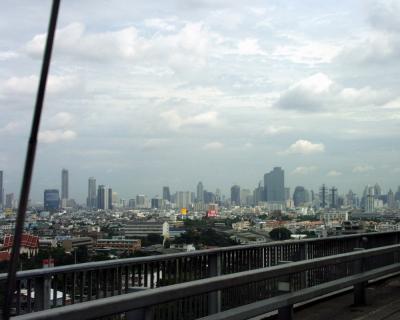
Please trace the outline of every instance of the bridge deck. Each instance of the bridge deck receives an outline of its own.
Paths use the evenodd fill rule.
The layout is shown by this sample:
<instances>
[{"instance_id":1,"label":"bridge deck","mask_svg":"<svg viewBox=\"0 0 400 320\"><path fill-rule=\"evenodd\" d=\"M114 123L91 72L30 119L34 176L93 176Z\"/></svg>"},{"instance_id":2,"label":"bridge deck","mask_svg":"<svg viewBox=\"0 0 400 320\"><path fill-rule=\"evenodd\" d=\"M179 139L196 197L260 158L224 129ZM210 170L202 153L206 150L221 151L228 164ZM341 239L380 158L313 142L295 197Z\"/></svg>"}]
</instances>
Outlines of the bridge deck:
<instances>
[{"instance_id":1,"label":"bridge deck","mask_svg":"<svg viewBox=\"0 0 400 320\"><path fill-rule=\"evenodd\" d=\"M400 276L397 277L389 279L370 285L367 290L368 305L360 307L353 305L353 294L352 292L329 298L324 301L303 307L295 311L294 320L335 320L339 319L344 320L396 320L400 319ZM266 319L272 319L273 317L263 318Z\"/></svg>"}]
</instances>

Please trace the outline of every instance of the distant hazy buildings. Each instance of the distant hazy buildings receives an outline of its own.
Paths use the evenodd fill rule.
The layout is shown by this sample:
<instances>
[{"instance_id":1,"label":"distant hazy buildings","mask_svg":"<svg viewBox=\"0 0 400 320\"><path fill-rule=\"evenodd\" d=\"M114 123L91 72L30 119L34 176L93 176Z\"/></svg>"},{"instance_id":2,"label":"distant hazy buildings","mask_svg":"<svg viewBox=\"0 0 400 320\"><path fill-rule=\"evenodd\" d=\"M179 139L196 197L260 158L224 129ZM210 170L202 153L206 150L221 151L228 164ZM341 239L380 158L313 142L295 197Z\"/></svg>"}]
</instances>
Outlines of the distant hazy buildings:
<instances>
[{"instance_id":1,"label":"distant hazy buildings","mask_svg":"<svg viewBox=\"0 0 400 320\"><path fill-rule=\"evenodd\" d=\"M171 199L170 190L168 186L164 186L163 189L163 199L167 201L171 202Z\"/></svg>"},{"instance_id":2,"label":"distant hazy buildings","mask_svg":"<svg viewBox=\"0 0 400 320\"><path fill-rule=\"evenodd\" d=\"M59 209L60 203L60 201L59 190L55 189L46 189L44 192L44 210L53 212Z\"/></svg>"},{"instance_id":3,"label":"distant hazy buildings","mask_svg":"<svg viewBox=\"0 0 400 320\"><path fill-rule=\"evenodd\" d=\"M3 179L3 172L4 171L0 170L0 209L3 209L4 205L4 196Z\"/></svg>"},{"instance_id":4,"label":"distant hazy buildings","mask_svg":"<svg viewBox=\"0 0 400 320\"><path fill-rule=\"evenodd\" d=\"M303 186L297 186L294 191L293 196L293 202L295 207L298 207L302 205L306 204L310 202L310 198L309 193Z\"/></svg>"},{"instance_id":5,"label":"distant hazy buildings","mask_svg":"<svg viewBox=\"0 0 400 320\"><path fill-rule=\"evenodd\" d=\"M328 188L323 184L320 189L319 196L320 207L323 208L327 208L328 206Z\"/></svg>"},{"instance_id":6,"label":"distant hazy buildings","mask_svg":"<svg viewBox=\"0 0 400 320\"><path fill-rule=\"evenodd\" d=\"M272 171L264 175L264 184L265 200L268 202L274 202L285 203L285 196L284 175L284 171L279 167L275 167Z\"/></svg>"},{"instance_id":7,"label":"distant hazy buildings","mask_svg":"<svg viewBox=\"0 0 400 320\"><path fill-rule=\"evenodd\" d=\"M204 188L202 182L198 182L197 187L197 194L196 201L202 203L204 202Z\"/></svg>"},{"instance_id":8,"label":"distant hazy buildings","mask_svg":"<svg viewBox=\"0 0 400 320\"><path fill-rule=\"evenodd\" d=\"M240 187L241 186L235 185L231 187L231 204L234 205L240 205Z\"/></svg>"},{"instance_id":9,"label":"distant hazy buildings","mask_svg":"<svg viewBox=\"0 0 400 320\"><path fill-rule=\"evenodd\" d=\"M181 209L183 208L187 208L191 205L192 201L192 197L191 192L187 191L178 191L176 194L176 204L177 208Z\"/></svg>"},{"instance_id":10,"label":"distant hazy buildings","mask_svg":"<svg viewBox=\"0 0 400 320\"><path fill-rule=\"evenodd\" d=\"M88 187L87 206L88 208L94 210L97 206L96 187L96 179L92 177L91 176L88 180Z\"/></svg>"},{"instance_id":11,"label":"distant hazy buildings","mask_svg":"<svg viewBox=\"0 0 400 320\"><path fill-rule=\"evenodd\" d=\"M14 204L14 193L9 193L11 194L6 194L5 207L7 209L13 209L15 207Z\"/></svg>"}]
</instances>

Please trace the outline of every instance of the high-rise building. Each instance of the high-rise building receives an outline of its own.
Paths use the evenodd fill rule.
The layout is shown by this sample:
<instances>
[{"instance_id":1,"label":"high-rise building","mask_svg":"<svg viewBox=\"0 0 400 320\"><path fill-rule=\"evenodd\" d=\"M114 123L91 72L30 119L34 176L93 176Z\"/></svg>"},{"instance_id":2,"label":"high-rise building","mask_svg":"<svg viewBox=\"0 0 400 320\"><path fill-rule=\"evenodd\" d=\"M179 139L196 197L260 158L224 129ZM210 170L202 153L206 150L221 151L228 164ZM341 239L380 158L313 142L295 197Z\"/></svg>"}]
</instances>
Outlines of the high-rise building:
<instances>
[{"instance_id":1,"label":"high-rise building","mask_svg":"<svg viewBox=\"0 0 400 320\"><path fill-rule=\"evenodd\" d=\"M12 209L14 208L14 194L12 193L8 194L6 194L5 208Z\"/></svg>"},{"instance_id":2,"label":"high-rise building","mask_svg":"<svg viewBox=\"0 0 400 320\"><path fill-rule=\"evenodd\" d=\"M48 189L44 191L44 209L47 211L55 211L59 209L60 201L59 190L55 189Z\"/></svg>"},{"instance_id":3,"label":"high-rise building","mask_svg":"<svg viewBox=\"0 0 400 320\"><path fill-rule=\"evenodd\" d=\"M3 209L4 205L4 197L3 180L3 172L4 171L0 170L0 209Z\"/></svg>"},{"instance_id":4,"label":"high-rise building","mask_svg":"<svg viewBox=\"0 0 400 320\"><path fill-rule=\"evenodd\" d=\"M262 186L262 182L260 181L257 188L254 189L253 194L253 200L255 205L256 205L260 202L264 201L265 195L264 191L264 187Z\"/></svg>"},{"instance_id":5,"label":"high-rise building","mask_svg":"<svg viewBox=\"0 0 400 320\"><path fill-rule=\"evenodd\" d=\"M146 208L147 206L147 200L145 195L137 195L136 198L136 208Z\"/></svg>"},{"instance_id":6,"label":"high-rise building","mask_svg":"<svg viewBox=\"0 0 400 320\"><path fill-rule=\"evenodd\" d=\"M170 190L168 186L164 186L163 189L163 200L167 200L167 201L171 202L171 199Z\"/></svg>"},{"instance_id":7,"label":"high-rise building","mask_svg":"<svg viewBox=\"0 0 400 320\"><path fill-rule=\"evenodd\" d=\"M128 208L130 209L134 209L136 205L136 200L134 199L129 199L128 204Z\"/></svg>"},{"instance_id":8,"label":"high-rise building","mask_svg":"<svg viewBox=\"0 0 400 320\"><path fill-rule=\"evenodd\" d=\"M240 205L240 187L241 186L235 185L231 187L231 204L234 205Z\"/></svg>"},{"instance_id":9,"label":"high-rise building","mask_svg":"<svg viewBox=\"0 0 400 320\"><path fill-rule=\"evenodd\" d=\"M387 195L387 202L388 208L393 209L396 207L395 198L393 191L390 189Z\"/></svg>"},{"instance_id":10,"label":"high-rise building","mask_svg":"<svg viewBox=\"0 0 400 320\"><path fill-rule=\"evenodd\" d=\"M87 207L90 209L95 209L97 206L96 187L96 180L94 177L90 177L88 180L88 190L87 203Z\"/></svg>"},{"instance_id":11,"label":"high-rise building","mask_svg":"<svg viewBox=\"0 0 400 320\"><path fill-rule=\"evenodd\" d=\"M295 207L297 207L305 204L310 202L310 199L308 191L302 186L297 186L294 191L293 196L293 202Z\"/></svg>"},{"instance_id":12,"label":"high-rise building","mask_svg":"<svg viewBox=\"0 0 400 320\"><path fill-rule=\"evenodd\" d=\"M66 169L62 169L61 178L61 200L68 200L69 198L69 183L68 179L69 177L68 170Z\"/></svg>"},{"instance_id":13,"label":"high-rise building","mask_svg":"<svg viewBox=\"0 0 400 320\"><path fill-rule=\"evenodd\" d=\"M100 185L98 186L97 197L97 208L103 210L108 210L109 208L109 204L110 198L109 193L108 195L109 190L106 186L102 185ZM112 194L111 196L111 201L112 199Z\"/></svg>"},{"instance_id":14,"label":"high-rise building","mask_svg":"<svg viewBox=\"0 0 400 320\"><path fill-rule=\"evenodd\" d=\"M197 187L197 194L196 201L199 202L203 203L204 201L204 188L202 182L198 182Z\"/></svg>"},{"instance_id":15,"label":"high-rise building","mask_svg":"<svg viewBox=\"0 0 400 320\"><path fill-rule=\"evenodd\" d=\"M112 188L108 188L108 195L107 193L108 199L108 205L107 209L111 209L109 210L113 209L113 193Z\"/></svg>"},{"instance_id":16,"label":"high-rise building","mask_svg":"<svg viewBox=\"0 0 400 320\"><path fill-rule=\"evenodd\" d=\"M378 183L377 182L374 186L374 196L377 197L378 197L382 195L382 190Z\"/></svg>"},{"instance_id":17,"label":"high-rise building","mask_svg":"<svg viewBox=\"0 0 400 320\"><path fill-rule=\"evenodd\" d=\"M285 198L284 175L284 170L280 167L275 167L272 171L264 175L264 184L265 200L268 202L278 202L285 203Z\"/></svg>"},{"instance_id":18,"label":"high-rise building","mask_svg":"<svg viewBox=\"0 0 400 320\"><path fill-rule=\"evenodd\" d=\"M191 192L187 191L178 191L176 194L176 204L179 209L183 208L187 208L191 205L192 201L192 196Z\"/></svg>"}]
</instances>

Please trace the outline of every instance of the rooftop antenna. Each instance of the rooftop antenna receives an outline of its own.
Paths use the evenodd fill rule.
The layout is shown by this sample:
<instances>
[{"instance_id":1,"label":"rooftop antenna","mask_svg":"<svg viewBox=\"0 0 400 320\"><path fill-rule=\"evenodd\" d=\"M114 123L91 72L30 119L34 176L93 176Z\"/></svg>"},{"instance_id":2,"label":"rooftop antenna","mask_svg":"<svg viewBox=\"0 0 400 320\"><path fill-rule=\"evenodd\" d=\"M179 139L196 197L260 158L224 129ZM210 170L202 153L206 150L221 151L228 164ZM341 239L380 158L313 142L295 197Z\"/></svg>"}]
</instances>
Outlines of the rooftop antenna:
<instances>
[{"instance_id":1,"label":"rooftop antenna","mask_svg":"<svg viewBox=\"0 0 400 320\"><path fill-rule=\"evenodd\" d=\"M9 320L10 316L10 311L14 296L16 285L16 274L20 253L21 241L24 225L25 217L30 190L31 181L35 157L36 151L38 134L45 93L46 85L50 63L58 15L60 0L53 0L45 48L35 106L30 135L25 162L23 178L17 215L10 261L8 268L8 272L5 295L5 301L3 307L3 319Z\"/></svg>"}]
</instances>

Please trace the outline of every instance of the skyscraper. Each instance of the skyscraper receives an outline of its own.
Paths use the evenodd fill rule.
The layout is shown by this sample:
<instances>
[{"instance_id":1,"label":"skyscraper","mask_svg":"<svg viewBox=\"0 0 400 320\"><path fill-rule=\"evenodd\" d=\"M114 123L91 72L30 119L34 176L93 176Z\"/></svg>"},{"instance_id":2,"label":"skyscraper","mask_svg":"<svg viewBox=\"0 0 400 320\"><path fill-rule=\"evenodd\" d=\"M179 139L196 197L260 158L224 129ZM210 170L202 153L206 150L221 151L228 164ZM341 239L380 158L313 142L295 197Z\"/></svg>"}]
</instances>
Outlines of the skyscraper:
<instances>
[{"instance_id":1,"label":"skyscraper","mask_svg":"<svg viewBox=\"0 0 400 320\"><path fill-rule=\"evenodd\" d=\"M100 185L98 186L97 197L97 207L98 209L107 210L109 209L109 202L110 198L108 193L109 191L109 190L106 186L102 185Z\"/></svg>"},{"instance_id":2,"label":"skyscraper","mask_svg":"<svg viewBox=\"0 0 400 320\"><path fill-rule=\"evenodd\" d=\"M308 191L302 186L297 186L294 191L293 196L293 198L294 206L297 207L301 205L303 205L309 202L310 201Z\"/></svg>"},{"instance_id":3,"label":"skyscraper","mask_svg":"<svg viewBox=\"0 0 400 320\"><path fill-rule=\"evenodd\" d=\"M234 205L240 205L240 187L241 186L235 185L231 187L231 204Z\"/></svg>"},{"instance_id":4,"label":"skyscraper","mask_svg":"<svg viewBox=\"0 0 400 320\"><path fill-rule=\"evenodd\" d=\"M337 188L333 187L328 191L330 192L329 197L330 202L329 204L330 208L338 208L338 197Z\"/></svg>"},{"instance_id":5,"label":"skyscraper","mask_svg":"<svg viewBox=\"0 0 400 320\"><path fill-rule=\"evenodd\" d=\"M168 186L164 186L163 189L163 199L171 202L170 190Z\"/></svg>"},{"instance_id":6,"label":"skyscraper","mask_svg":"<svg viewBox=\"0 0 400 320\"><path fill-rule=\"evenodd\" d=\"M108 199L108 207L107 205L106 209L111 209L109 210L113 209L113 195L112 188L108 188L108 195L107 193Z\"/></svg>"},{"instance_id":7,"label":"skyscraper","mask_svg":"<svg viewBox=\"0 0 400 320\"><path fill-rule=\"evenodd\" d=\"M197 195L196 199L198 203L199 202L203 203L204 201L204 190L202 182L198 182L197 187L197 192L196 197Z\"/></svg>"},{"instance_id":8,"label":"skyscraper","mask_svg":"<svg viewBox=\"0 0 400 320\"><path fill-rule=\"evenodd\" d=\"M265 200L268 202L278 202L285 203L285 198L284 175L284 170L281 169L281 167L274 167L272 171L264 175L264 184Z\"/></svg>"},{"instance_id":9,"label":"skyscraper","mask_svg":"<svg viewBox=\"0 0 400 320\"><path fill-rule=\"evenodd\" d=\"M61 182L61 200L68 200L69 198L69 186L68 175L68 170L66 169L62 169Z\"/></svg>"},{"instance_id":10,"label":"skyscraper","mask_svg":"<svg viewBox=\"0 0 400 320\"><path fill-rule=\"evenodd\" d=\"M59 209L60 202L59 191L60 190L54 189L48 189L44 191L44 210L51 211L55 211Z\"/></svg>"},{"instance_id":11,"label":"skyscraper","mask_svg":"<svg viewBox=\"0 0 400 320\"><path fill-rule=\"evenodd\" d=\"M176 194L176 204L179 209L184 208L188 208L192 202L192 199L191 192L187 191L178 191Z\"/></svg>"},{"instance_id":12,"label":"skyscraper","mask_svg":"<svg viewBox=\"0 0 400 320\"><path fill-rule=\"evenodd\" d=\"M4 207L4 197L3 180L3 172L4 171L0 170L0 209L3 209Z\"/></svg>"},{"instance_id":13,"label":"skyscraper","mask_svg":"<svg viewBox=\"0 0 400 320\"><path fill-rule=\"evenodd\" d=\"M88 190L87 203L87 207L91 209L95 209L97 207L96 190L96 180L94 177L90 177L88 180Z\"/></svg>"}]
</instances>

